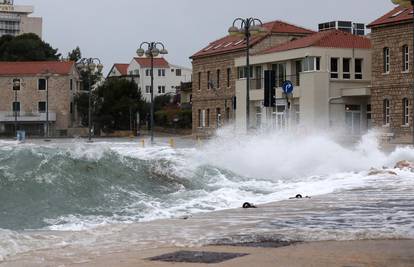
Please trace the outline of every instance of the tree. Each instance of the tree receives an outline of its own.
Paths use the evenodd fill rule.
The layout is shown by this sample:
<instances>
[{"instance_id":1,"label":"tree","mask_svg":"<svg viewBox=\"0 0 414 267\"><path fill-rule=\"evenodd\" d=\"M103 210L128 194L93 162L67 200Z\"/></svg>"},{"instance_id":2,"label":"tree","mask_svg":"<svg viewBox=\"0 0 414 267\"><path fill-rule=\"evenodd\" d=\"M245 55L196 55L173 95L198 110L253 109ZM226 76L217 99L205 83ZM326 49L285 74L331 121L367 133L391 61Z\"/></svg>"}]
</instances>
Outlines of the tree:
<instances>
[{"instance_id":1,"label":"tree","mask_svg":"<svg viewBox=\"0 0 414 267\"><path fill-rule=\"evenodd\" d=\"M69 60L77 62L82 58L82 54L80 49L78 45L77 47L70 52L68 54L68 58Z\"/></svg>"},{"instance_id":2,"label":"tree","mask_svg":"<svg viewBox=\"0 0 414 267\"><path fill-rule=\"evenodd\" d=\"M101 129L105 132L116 130L132 130L135 120L137 112L141 110L144 104L140 90L138 90L138 85L133 81L125 79L108 79L103 85L98 87L93 93L95 96L96 101L95 106L94 120L99 124Z\"/></svg>"},{"instance_id":3,"label":"tree","mask_svg":"<svg viewBox=\"0 0 414 267\"><path fill-rule=\"evenodd\" d=\"M59 60L61 54L58 53L58 49L54 49L47 43L41 40L37 35L32 33L24 34L15 37L11 36L4 36L0 38L0 61L55 61Z\"/></svg>"}]
</instances>

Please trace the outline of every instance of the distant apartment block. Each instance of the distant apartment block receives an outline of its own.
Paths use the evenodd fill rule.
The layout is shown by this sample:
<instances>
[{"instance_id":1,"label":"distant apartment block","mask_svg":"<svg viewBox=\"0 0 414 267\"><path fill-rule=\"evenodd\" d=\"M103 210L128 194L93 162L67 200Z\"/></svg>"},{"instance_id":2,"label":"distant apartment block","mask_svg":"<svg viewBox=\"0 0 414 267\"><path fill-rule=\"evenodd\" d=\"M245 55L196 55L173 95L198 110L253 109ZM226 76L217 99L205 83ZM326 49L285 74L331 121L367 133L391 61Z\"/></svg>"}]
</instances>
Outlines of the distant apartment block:
<instances>
[{"instance_id":1,"label":"distant apartment block","mask_svg":"<svg viewBox=\"0 0 414 267\"><path fill-rule=\"evenodd\" d=\"M365 35L365 24L361 23L356 23L349 21L332 21L330 22L320 23L318 26L319 31L323 31L332 30L334 29L350 33L352 33L356 35Z\"/></svg>"},{"instance_id":2,"label":"distant apartment block","mask_svg":"<svg viewBox=\"0 0 414 267\"><path fill-rule=\"evenodd\" d=\"M160 95L171 94L175 95L182 82L191 82L192 78L192 70L189 68L170 64L164 57L154 58L154 97ZM139 89L140 89L145 100L149 102L150 100L151 86L151 59L146 57L137 57L132 59L129 64L114 64L109 73L108 78L118 77L125 78L132 78L138 85Z\"/></svg>"},{"instance_id":3,"label":"distant apartment block","mask_svg":"<svg viewBox=\"0 0 414 267\"><path fill-rule=\"evenodd\" d=\"M78 127L78 118L74 101L74 97L80 87L80 78L74 62L46 61L44 62L0 62L0 134L5 135L13 135L17 127L17 129L26 131L28 135L35 136L43 136L46 128L46 111L48 105L50 132L52 136L67 136L69 128ZM49 97L47 102L47 90Z\"/></svg>"},{"instance_id":4,"label":"distant apartment block","mask_svg":"<svg viewBox=\"0 0 414 267\"><path fill-rule=\"evenodd\" d=\"M413 8L408 8L397 7L368 25L371 30L371 37L373 46L372 53L373 57L372 72L372 97L373 119L374 124L385 132L391 142L398 143L412 143L413 121L413 93L412 89L413 77L413 63L412 59L413 53Z\"/></svg>"},{"instance_id":5,"label":"distant apartment block","mask_svg":"<svg viewBox=\"0 0 414 267\"><path fill-rule=\"evenodd\" d=\"M26 33L33 33L37 35L42 39L42 17L29 17L34 11L34 7L30 6L14 5L13 0L0 0L0 37L4 35L10 35L15 36Z\"/></svg>"}]
</instances>

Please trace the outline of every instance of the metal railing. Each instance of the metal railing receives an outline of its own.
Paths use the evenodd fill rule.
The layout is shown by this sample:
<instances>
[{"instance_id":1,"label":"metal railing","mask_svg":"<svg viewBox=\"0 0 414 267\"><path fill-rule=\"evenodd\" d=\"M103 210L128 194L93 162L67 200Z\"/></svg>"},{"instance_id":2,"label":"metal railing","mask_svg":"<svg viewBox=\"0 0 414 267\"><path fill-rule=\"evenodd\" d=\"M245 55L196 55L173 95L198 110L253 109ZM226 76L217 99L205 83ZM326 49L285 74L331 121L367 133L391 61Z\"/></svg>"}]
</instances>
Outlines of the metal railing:
<instances>
[{"instance_id":1,"label":"metal railing","mask_svg":"<svg viewBox=\"0 0 414 267\"><path fill-rule=\"evenodd\" d=\"M275 82L276 88L278 88L282 87L283 83L286 81L290 81L292 82L294 86L300 86L300 75L287 75L285 76L276 76ZM250 89L253 90L259 90L264 89L264 78L253 78L251 79L250 80Z\"/></svg>"}]
</instances>

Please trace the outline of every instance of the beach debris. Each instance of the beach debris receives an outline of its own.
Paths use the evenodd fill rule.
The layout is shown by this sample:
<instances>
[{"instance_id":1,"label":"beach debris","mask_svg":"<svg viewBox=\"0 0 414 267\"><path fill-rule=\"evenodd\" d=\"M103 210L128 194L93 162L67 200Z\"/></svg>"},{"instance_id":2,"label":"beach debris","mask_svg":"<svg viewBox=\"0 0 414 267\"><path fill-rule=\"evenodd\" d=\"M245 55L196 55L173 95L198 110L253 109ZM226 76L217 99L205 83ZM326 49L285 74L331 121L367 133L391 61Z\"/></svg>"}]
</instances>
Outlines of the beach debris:
<instances>
[{"instance_id":1,"label":"beach debris","mask_svg":"<svg viewBox=\"0 0 414 267\"><path fill-rule=\"evenodd\" d=\"M237 258L242 257L249 255L245 253L224 253L220 252L200 251L176 251L178 252L170 253L150 258L146 259L152 261L157 261L177 263L196 263L215 264L220 263Z\"/></svg>"},{"instance_id":2,"label":"beach debris","mask_svg":"<svg viewBox=\"0 0 414 267\"><path fill-rule=\"evenodd\" d=\"M367 174L370 176L380 175L385 174L397 176L397 173L393 172L395 171L387 170L381 170L373 168L371 168L369 173Z\"/></svg>"},{"instance_id":3,"label":"beach debris","mask_svg":"<svg viewBox=\"0 0 414 267\"><path fill-rule=\"evenodd\" d=\"M412 172L414 169L414 163L406 160L402 160L402 161L397 162L394 168L397 169L410 169Z\"/></svg>"},{"instance_id":4,"label":"beach debris","mask_svg":"<svg viewBox=\"0 0 414 267\"><path fill-rule=\"evenodd\" d=\"M301 199L306 198L304 199L309 199L312 197L308 196L303 197L302 194L298 194L294 197L290 197L289 199Z\"/></svg>"},{"instance_id":5,"label":"beach debris","mask_svg":"<svg viewBox=\"0 0 414 267\"><path fill-rule=\"evenodd\" d=\"M191 218L191 215L182 215L184 216L180 216L179 219L183 220L187 220L187 219Z\"/></svg>"},{"instance_id":6,"label":"beach debris","mask_svg":"<svg viewBox=\"0 0 414 267\"><path fill-rule=\"evenodd\" d=\"M242 207L245 209L253 208L257 208L254 204L247 202L245 202Z\"/></svg>"}]
</instances>

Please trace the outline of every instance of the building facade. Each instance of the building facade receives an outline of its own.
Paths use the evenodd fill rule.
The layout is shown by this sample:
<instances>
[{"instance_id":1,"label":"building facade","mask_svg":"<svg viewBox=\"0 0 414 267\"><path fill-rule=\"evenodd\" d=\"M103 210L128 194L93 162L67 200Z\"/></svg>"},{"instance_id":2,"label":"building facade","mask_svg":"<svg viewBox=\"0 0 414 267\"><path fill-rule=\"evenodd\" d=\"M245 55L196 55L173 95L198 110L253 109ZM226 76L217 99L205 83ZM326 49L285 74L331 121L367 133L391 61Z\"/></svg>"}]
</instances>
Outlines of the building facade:
<instances>
[{"instance_id":1,"label":"building facade","mask_svg":"<svg viewBox=\"0 0 414 267\"><path fill-rule=\"evenodd\" d=\"M26 131L28 135L35 136L44 136L46 125L46 107L49 106L49 110L48 114L50 127L50 134L53 136L67 136L69 128L78 127L78 121L74 100L74 96L78 91L80 86L79 75L74 62L52 62L0 62L0 134L5 135L13 135L17 129ZM49 103L47 103L47 90L48 94ZM50 77L46 74L49 73Z\"/></svg>"},{"instance_id":2,"label":"building facade","mask_svg":"<svg viewBox=\"0 0 414 267\"><path fill-rule=\"evenodd\" d=\"M232 36L227 36L211 43L191 57L193 66L193 134L203 136L207 136L213 134L216 129L234 121L236 105L236 87L237 71L234 60L239 57L245 55L246 45L246 41L242 37ZM313 31L284 22L280 21L273 21L263 25L267 32L266 34L252 37L251 44L251 52L252 54L275 45L305 36L314 32Z\"/></svg>"},{"instance_id":3,"label":"building facade","mask_svg":"<svg viewBox=\"0 0 414 267\"><path fill-rule=\"evenodd\" d=\"M368 27L372 30L371 36L373 48L372 51L373 56L372 73L372 98L373 120L375 126L383 130L388 136L391 142L400 143L412 143L413 121L413 94L412 90L413 76L413 63L412 59L413 47L413 12L412 8L404 8L398 7L371 23Z\"/></svg>"},{"instance_id":4,"label":"building facade","mask_svg":"<svg viewBox=\"0 0 414 267\"><path fill-rule=\"evenodd\" d=\"M14 5L13 0L0 0L0 37L4 35L10 35L15 36L26 33L33 33L37 35L42 39L42 17L29 17L34 11L34 7L30 6Z\"/></svg>"},{"instance_id":5,"label":"building facade","mask_svg":"<svg viewBox=\"0 0 414 267\"><path fill-rule=\"evenodd\" d=\"M361 23L355 23L351 21L329 21L331 22L320 23L318 26L319 31L324 31L331 30L335 29L354 34L364 36L365 34L365 24Z\"/></svg>"},{"instance_id":6,"label":"building facade","mask_svg":"<svg viewBox=\"0 0 414 267\"><path fill-rule=\"evenodd\" d=\"M301 130L328 129L338 130L352 136L361 136L370 126L371 46L370 39L337 30L330 30L317 33L286 43L271 48L251 57L251 61L253 72L251 83L250 100L250 122L249 129L283 129L293 126L299 126ZM243 70L245 66L245 57L235 59L235 64L238 69L238 75L236 83L237 108L236 117L236 124L238 129L246 132L246 80ZM265 70L274 72L273 83L276 89L275 99L269 101L273 105L265 107L265 87L264 74ZM294 89L293 94L288 98L283 93L282 86L287 81L292 82Z\"/></svg>"},{"instance_id":7,"label":"building facade","mask_svg":"<svg viewBox=\"0 0 414 267\"><path fill-rule=\"evenodd\" d=\"M175 95L177 89L181 84L183 82L191 82L192 76L192 70L189 68L170 64L164 57L154 58L154 97L161 95L170 94ZM108 77L125 77L134 79L142 93L144 99L148 102L150 101L151 85L151 58L141 57L139 58L135 58L128 64L115 64L109 73Z\"/></svg>"}]
</instances>

